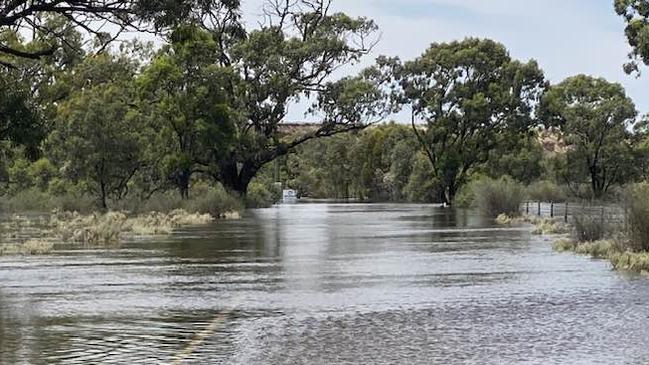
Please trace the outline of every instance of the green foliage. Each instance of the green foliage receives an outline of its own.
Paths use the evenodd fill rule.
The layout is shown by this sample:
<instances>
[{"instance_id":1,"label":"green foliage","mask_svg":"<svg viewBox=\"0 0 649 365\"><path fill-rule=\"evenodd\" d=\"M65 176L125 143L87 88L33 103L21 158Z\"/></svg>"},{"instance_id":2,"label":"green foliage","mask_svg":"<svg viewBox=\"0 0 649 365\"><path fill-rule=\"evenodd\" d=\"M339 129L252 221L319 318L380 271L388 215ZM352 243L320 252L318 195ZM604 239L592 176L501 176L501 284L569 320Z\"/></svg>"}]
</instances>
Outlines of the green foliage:
<instances>
[{"instance_id":1,"label":"green foliage","mask_svg":"<svg viewBox=\"0 0 649 365\"><path fill-rule=\"evenodd\" d=\"M473 186L473 204L487 216L495 218L502 214L505 214L511 217L519 216L521 212L521 206L525 198L525 189L521 184L508 177L503 177L497 180L486 178L481 179L475 182Z\"/></svg>"},{"instance_id":2,"label":"green foliage","mask_svg":"<svg viewBox=\"0 0 649 365\"><path fill-rule=\"evenodd\" d=\"M131 100L133 96L129 94L129 84L135 65L123 58L116 58L107 54L103 54L87 60L83 67L95 67L97 78L95 86L75 91L68 100L60 104L56 124L47 141L47 152L61 163L63 174L74 183L83 183L96 198L101 208L107 208L108 199L119 200L128 193L128 184L141 165L142 136L131 125ZM103 74L105 64L122 72Z\"/></svg>"},{"instance_id":3,"label":"green foliage","mask_svg":"<svg viewBox=\"0 0 649 365\"><path fill-rule=\"evenodd\" d=\"M649 64L649 1L645 0L615 0L614 3L616 13L625 19L626 25L625 31L628 42L632 49L629 55L630 61L624 68L627 73L639 72L639 63Z\"/></svg>"},{"instance_id":4,"label":"green foliage","mask_svg":"<svg viewBox=\"0 0 649 365\"><path fill-rule=\"evenodd\" d=\"M439 183L435 178L429 161L423 152L419 151L413 158L411 174L409 176L402 195L405 195L407 201L425 203L436 202L440 201L440 188ZM411 144L411 146L419 146L415 144Z\"/></svg>"},{"instance_id":5,"label":"green foliage","mask_svg":"<svg viewBox=\"0 0 649 365\"><path fill-rule=\"evenodd\" d=\"M0 109L0 140L8 140L15 144L24 145L31 151L35 151L38 145L42 140L46 132L43 118L39 112L40 108L32 96L26 82L17 73L0 68Z\"/></svg>"},{"instance_id":6,"label":"green foliage","mask_svg":"<svg viewBox=\"0 0 649 365\"><path fill-rule=\"evenodd\" d=\"M279 201L278 194L274 193L270 190L264 185L257 182L253 181L250 186L248 193L246 196L246 206L250 208L264 208L269 207L275 203Z\"/></svg>"},{"instance_id":7,"label":"green foliage","mask_svg":"<svg viewBox=\"0 0 649 365\"><path fill-rule=\"evenodd\" d=\"M525 184L530 184L540 178L544 172L543 167L543 163L544 155L543 148L536 135L532 135L513 139L503 146L496 146L493 150L489 151L489 155L487 160L483 167L478 169L483 173L494 178L500 177L504 175L511 176L512 178Z\"/></svg>"},{"instance_id":8,"label":"green foliage","mask_svg":"<svg viewBox=\"0 0 649 365\"><path fill-rule=\"evenodd\" d=\"M565 202L567 199L567 194L563 188L552 181L542 180L541 181L537 181L528 186L527 191L528 198L533 201L548 202Z\"/></svg>"},{"instance_id":9,"label":"green foliage","mask_svg":"<svg viewBox=\"0 0 649 365\"><path fill-rule=\"evenodd\" d=\"M600 198L608 191L610 187L627 179L626 174L634 169L633 153L628 130L634 120L636 113L634 104L626 95L622 85L610 83L603 79L583 75L579 75L567 79L549 90L543 97L541 111L541 115L546 122L560 128L564 138L570 148L564 157L563 169L565 179L574 184L580 183L586 175L591 185L592 195L596 198Z\"/></svg>"},{"instance_id":10,"label":"green foliage","mask_svg":"<svg viewBox=\"0 0 649 365\"><path fill-rule=\"evenodd\" d=\"M152 164L158 164L158 168L167 179L177 186L182 197L188 198L189 184L193 174L202 167L217 164L221 157L232 148L230 142L233 137L233 125L230 111L225 99L224 78L225 69L214 64L219 52L217 43L210 33L191 24L176 29L171 37L171 44L161 51L138 79L137 84L141 95L140 106L140 117L145 120L155 144L150 144L147 153Z\"/></svg>"},{"instance_id":11,"label":"green foliage","mask_svg":"<svg viewBox=\"0 0 649 365\"><path fill-rule=\"evenodd\" d=\"M540 96L544 83L543 74L534 61L523 63L513 60L504 46L493 41L470 38L462 41L432 45L422 56L410 62L402 63L398 60L381 58L378 63L388 74L392 73L397 82L393 87L397 101L412 108L413 122L418 118L426 122L426 128L417 129L418 138L423 145L433 167L435 176L443 187L446 203L451 203L460 187L465 183L472 168L489 160L491 151L498 147L508 150L511 142L517 143L520 137L529 133L535 124L532 112Z\"/></svg>"},{"instance_id":12,"label":"green foliage","mask_svg":"<svg viewBox=\"0 0 649 365\"><path fill-rule=\"evenodd\" d=\"M218 185L213 187L206 187L198 188L188 200L183 201L182 207L189 211L204 214L209 214L214 217L224 217L227 213L243 211L244 206L241 199L230 194L222 186Z\"/></svg>"},{"instance_id":13,"label":"green foliage","mask_svg":"<svg viewBox=\"0 0 649 365\"><path fill-rule=\"evenodd\" d=\"M627 234L629 241L630 248L636 251L649 251L649 183L642 183L628 188L626 194L624 203L626 211L626 220Z\"/></svg>"},{"instance_id":14,"label":"green foliage","mask_svg":"<svg viewBox=\"0 0 649 365\"><path fill-rule=\"evenodd\" d=\"M214 59L216 65L223 67L226 75L228 105L239 114L235 119L234 148L226 152L210 174L229 189L245 195L249 183L264 166L279 157L286 155L302 144L310 140L363 128L367 122L376 120L383 110L383 97L370 75L364 74L337 79L334 72L344 66L357 62L369 52L376 27L373 21L363 18L354 18L342 13L330 14L329 1L305 0L298 2L272 2L266 12L267 18L260 28L247 31L245 36L232 35L228 20L221 28L211 29L213 37L220 40L220 56ZM322 117L321 124L314 126L314 130L296 135L283 135L280 128L289 108L296 100L315 100L309 112Z\"/></svg>"},{"instance_id":15,"label":"green foliage","mask_svg":"<svg viewBox=\"0 0 649 365\"><path fill-rule=\"evenodd\" d=\"M282 164L281 176L288 176L287 185L299 191L301 195L313 198L325 198L344 199L353 198L372 201L397 201L434 202L438 197L438 189L429 161L424 155L410 127L394 123L387 123L374 126L358 133L338 135L330 138L311 141L303 145Z\"/></svg>"},{"instance_id":16,"label":"green foliage","mask_svg":"<svg viewBox=\"0 0 649 365\"><path fill-rule=\"evenodd\" d=\"M58 171L54 165L46 158L41 158L30 165L27 172L33 185L42 191L47 190L51 181L58 175Z\"/></svg>"},{"instance_id":17,"label":"green foliage","mask_svg":"<svg viewBox=\"0 0 649 365\"><path fill-rule=\"evenodd\" d=\"M36 188L28 188L0 198L0 210L6 212L49 212L56 209L64 211L68 211L89 212L96 208L96 201L87 195L72 193L67 193L59 195L53 195Z\"/></svg>"}]
</instances>

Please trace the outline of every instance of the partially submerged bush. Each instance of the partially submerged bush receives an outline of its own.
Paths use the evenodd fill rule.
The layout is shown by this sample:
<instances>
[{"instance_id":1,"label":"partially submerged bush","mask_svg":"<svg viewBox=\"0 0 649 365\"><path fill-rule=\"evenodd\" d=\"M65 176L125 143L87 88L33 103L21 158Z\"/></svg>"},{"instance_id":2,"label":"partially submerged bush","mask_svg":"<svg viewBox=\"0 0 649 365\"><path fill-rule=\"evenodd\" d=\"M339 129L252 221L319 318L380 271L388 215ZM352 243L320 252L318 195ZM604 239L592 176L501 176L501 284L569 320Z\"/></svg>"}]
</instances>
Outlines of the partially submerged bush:
<instances>
[{"instance_id":1,"label":"partially submerged bush","mask_svg":"<svg viewBox=\"0 0 649 365\"><path fill-rule=\"evenodd\" d=\"M554 251L563 252L573 252L582 255L588 255L597 258L607 258L616 251L617 245L614 241L608 240L604 240L592 242L580 242L570 239L565 238L557 241L553 244Z\"/></svg>"},{"instance_id":2,"label":"partially submerged bush","mask_svg":"<svg viewBox=\"0 0 649 365\"><path fill-rule=\"evenodd\" d=\"M196 190L189 200L182 203L181 208L187 211L204 214L210 214L216 218L222 218L228 213L241 211L244 208L242 200L238 197L236 197L226 191L220 184L214 187L204 187Z\"/></svg>"},{"instance_id":3,"label":"partially submerged bush","mask_svg":"<svg viewBox=\"0 0 649 365\"><path fill-rule=\"evenodd\" d=\"M520 215L520 209L525 197L525 189L521 184L508 177L504 177L496 180L485 178L477 182L473 188L474 205L481 210L484 214L495 218L501 214L505 214L511 217L515 217Z\"/></svg>"},{"instance_id":4,"label":"partially submerged bush","mask_svg":"<svg viewBox=\"0 0 649 365\"><path fill-rule=\"evenodd\" d=\"M553 247L554 250L560 252L574 252L578 243L575 241L571 239L567 238L563 238L554 242Z\"/></svg>"},{"instance_id":5,"label":"partially submerged bush","mask_svg":"<svg viewBox=\"0 0 649 365\"><path fill-rule=\"evenodd\" d=\"M649 183L642 183L634 186L628 189L625 197L626 215L626 231L630 248L635 251L649 251Z\"/></svg>"},{"instance_id":6,"label":"partially submerged bush","mask_svg":"<svg viewBox=\"0 0 649 365\"><path fill-rule=\"evenodd\" d=\"M596 214L577 214L573 216L573 228L574 238L579 242L591 242L603 240L612 234L612 229L609 220L602 215Z\"/></svg>"},{"instance_id":7,"label":"partially submerged bush","mask_svg":"<svg viewBox=\"0 0 649 365\"><path fill-rule=\"evenodd\" d=\"M248 190L248 193L246 197L246 206L250 208L264 208L269 207L278 202L281 198L281 191L276 191L273 189L269 189L264 185L260 183L252 182Z\"/></svg>"}]
</instances>

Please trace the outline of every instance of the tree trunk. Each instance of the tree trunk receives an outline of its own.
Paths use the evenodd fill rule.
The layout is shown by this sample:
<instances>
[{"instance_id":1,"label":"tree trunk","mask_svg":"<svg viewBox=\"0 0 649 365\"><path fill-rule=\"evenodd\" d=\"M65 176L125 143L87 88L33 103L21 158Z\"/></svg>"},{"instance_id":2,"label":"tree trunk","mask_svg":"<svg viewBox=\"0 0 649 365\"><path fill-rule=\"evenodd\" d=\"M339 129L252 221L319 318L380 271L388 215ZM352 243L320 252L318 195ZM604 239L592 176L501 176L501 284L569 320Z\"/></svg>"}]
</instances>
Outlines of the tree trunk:
<instances>
[{"instance_id":1,"label":"tree trunk","mask_svg":"<svg viewBox=\"0 0 649 365\"><path fill-rule=\"evenodd\" d=\"M242 164L240 169L238 168L237 163L232 161L225 162L227 163L222 164L217 179L228 191L234 192L245 198L247 194L249 185L259 169L255 164L248 162Z\"/></svg>"},{"instance_id":2,"label":"tree trunk","mask_svg":"<svg viewBox=\"0 0 649 365\"><path fill-rule=\"evenodd\" d=\"M182 170L178 172L177 181L177 185L182 199L189 199L189 187L191 176L191 172L188 170Z\"/></svg>"},{"instance_id":3,"label":"tree trunk","mask_svg":"<svg viewBox=\"0 0 649 365\"><path fill-rule=\"evenodd\" d=\"M595 166L591 166L590 170L591 176L591 186L594 199L598 199L602 197L604 192L604 186L605 186L604 182L600 180L600 178L598 174L598 168Z\"/></svg>"},{"instance_id":4,"label":"tree trunk","mask_svg":"<svg viewBox=\"0 0 649 365\"><path fill-rule=\"evenodd\" d=\"M100 184L100 204L103 211L104 209L104 211L108 209L107 204L107 195L106 186L105 182L101 181Z\"/></svg>"}]
</instances>

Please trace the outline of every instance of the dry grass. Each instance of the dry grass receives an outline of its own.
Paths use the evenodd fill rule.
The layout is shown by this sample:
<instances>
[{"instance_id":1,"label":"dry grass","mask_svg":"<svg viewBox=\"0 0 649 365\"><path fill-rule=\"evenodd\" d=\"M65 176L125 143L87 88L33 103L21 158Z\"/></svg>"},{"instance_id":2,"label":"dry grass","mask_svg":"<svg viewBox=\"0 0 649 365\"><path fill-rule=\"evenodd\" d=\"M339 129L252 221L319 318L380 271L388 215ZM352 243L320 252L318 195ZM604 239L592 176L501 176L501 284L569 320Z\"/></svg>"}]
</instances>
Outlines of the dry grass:
<instances>
[{"instance_id":1,"label":"dry grass","mask_svg":"<svg viewBox=\"0 0 649 365\"><path fill-rule=\"evenodd\" d=\"M559 220L555 219L545 218L533 218L526 221L534 225L534 229L532 230L532 234L539 235L552 235L565 234L570 232L570 228L564 223Z\"/></svg>"},{"instance_id":2,"label":"dry grass","mask_svg":"<svg viewBox=\"0 0 649 365\"><path fill-rule=\"evenodd\" d=\"M649 252L628 252L622 252L612 253L608 258L613 266L614 269L618 270L645 273L649 272Z\"/></svg>"},{"instance_id":3,"label":"dry grass","mask_svg":"<svg viewBox=\"0 0 649 365\"><path fill-rule=\"evenodd\" d=\"M580 242L570 239L564 238L555 242L553 246L554 250L560 252L572 252L577 254L590 256L597 259L606 259L611 263L614 270L635 272L642 273L649 273L649 252L640 252L626 251L624 247L629 244L619 240L604 240L592 242Z\"/></svg>"},{"instance_id":4,"label":"dry grass","mask_svg":"<svg viewBox=\"0 0 649 365\"><path fill-rule=\"evenodd\" d=\"M177 228L186 226L205 225L215 220L208 214L190 213L184 210L175 210L169 213L154 212L130 217L124 212L95 213L84 215L78 213L60 212L53 213L47 221L40 218L32 219L16 216L1 225L0 255L10 255L14 254L33 255L45 254L51 252L57 244L75 244L87 246L106 246L119 245L123 240L135 237L146 236L159 236L170 235Z\"/></svg>"},{"instance_id":5,"label":"dry grass","mask_svg":"<svg viewBox=\"0 0 649 365\"><path fill-rule=\"evenodd\" d=\"M61 213L52 215L51 226L53 231L64 242L71 242L89 245L108 245L117 244L127 237L168 235L172 233L174 229L184 226L204 225L213 221L212 215L207 214L189 213L183 210L175 210L167 214L156 212L130 217L121 212L111 212L104 214L80 215L76 213Z\"/></svg>"},{"instance_id":6,"label":"dry grass","mask_svg":"<svg viewBox=\"0 0 649 365\"><path fill-rule=\"evenodd\" d=\"M513 222L514 224L515 219L506 214L500 214L496 219L496 223L500 225L511 225Z\"/></svg>"},{"instance_id":7,"label":"dry grass","mask_svg":"<svg viewBox=\"0 0 649 365\"><path fill-rule=\"evenodd\" d=\"M50 241L42 239L31 239L25 242L17 244L15 243L4 244L0 244L0 256L9 255L42 255L46 254L51 253L54 248L54 243Z\"/></svg>"}]
</instances>

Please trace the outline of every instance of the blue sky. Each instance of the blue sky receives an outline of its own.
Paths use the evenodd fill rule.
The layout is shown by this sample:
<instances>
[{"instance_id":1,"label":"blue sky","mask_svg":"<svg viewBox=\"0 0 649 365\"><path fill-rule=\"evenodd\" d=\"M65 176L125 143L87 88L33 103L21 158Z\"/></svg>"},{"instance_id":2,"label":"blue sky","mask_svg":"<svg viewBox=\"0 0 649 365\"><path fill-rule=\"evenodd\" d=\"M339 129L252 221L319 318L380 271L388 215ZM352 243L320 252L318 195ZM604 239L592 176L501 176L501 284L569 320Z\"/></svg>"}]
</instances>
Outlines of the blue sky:
<instances>
[{"instance_id":1,"label":"blue sky","mask_svg":"<svg viewBox=\"0 0 649 365\"><path fill-rule=\"evenodd\" d=\"M601 77L623 84L642 114L649 112L649 69L640 79L625 74L622 69L629 49L624 36L624 22L613 11L613 0L333 0L333 8L355 16L364 16L374 19L380 28L381 41L364 63L369 66L377 55L398 56L403 59L411 59L421 54L431 43L449 41L472 36L493 39L502 43L509 49L513 57L521 60L536 59L551 82L559 82L567 77L580 73ZM243 0L245 17L248 22L256 22L263 0ZM294 119L301 118L298 106L290 115Z\"/></svg>"}]
</instances>

